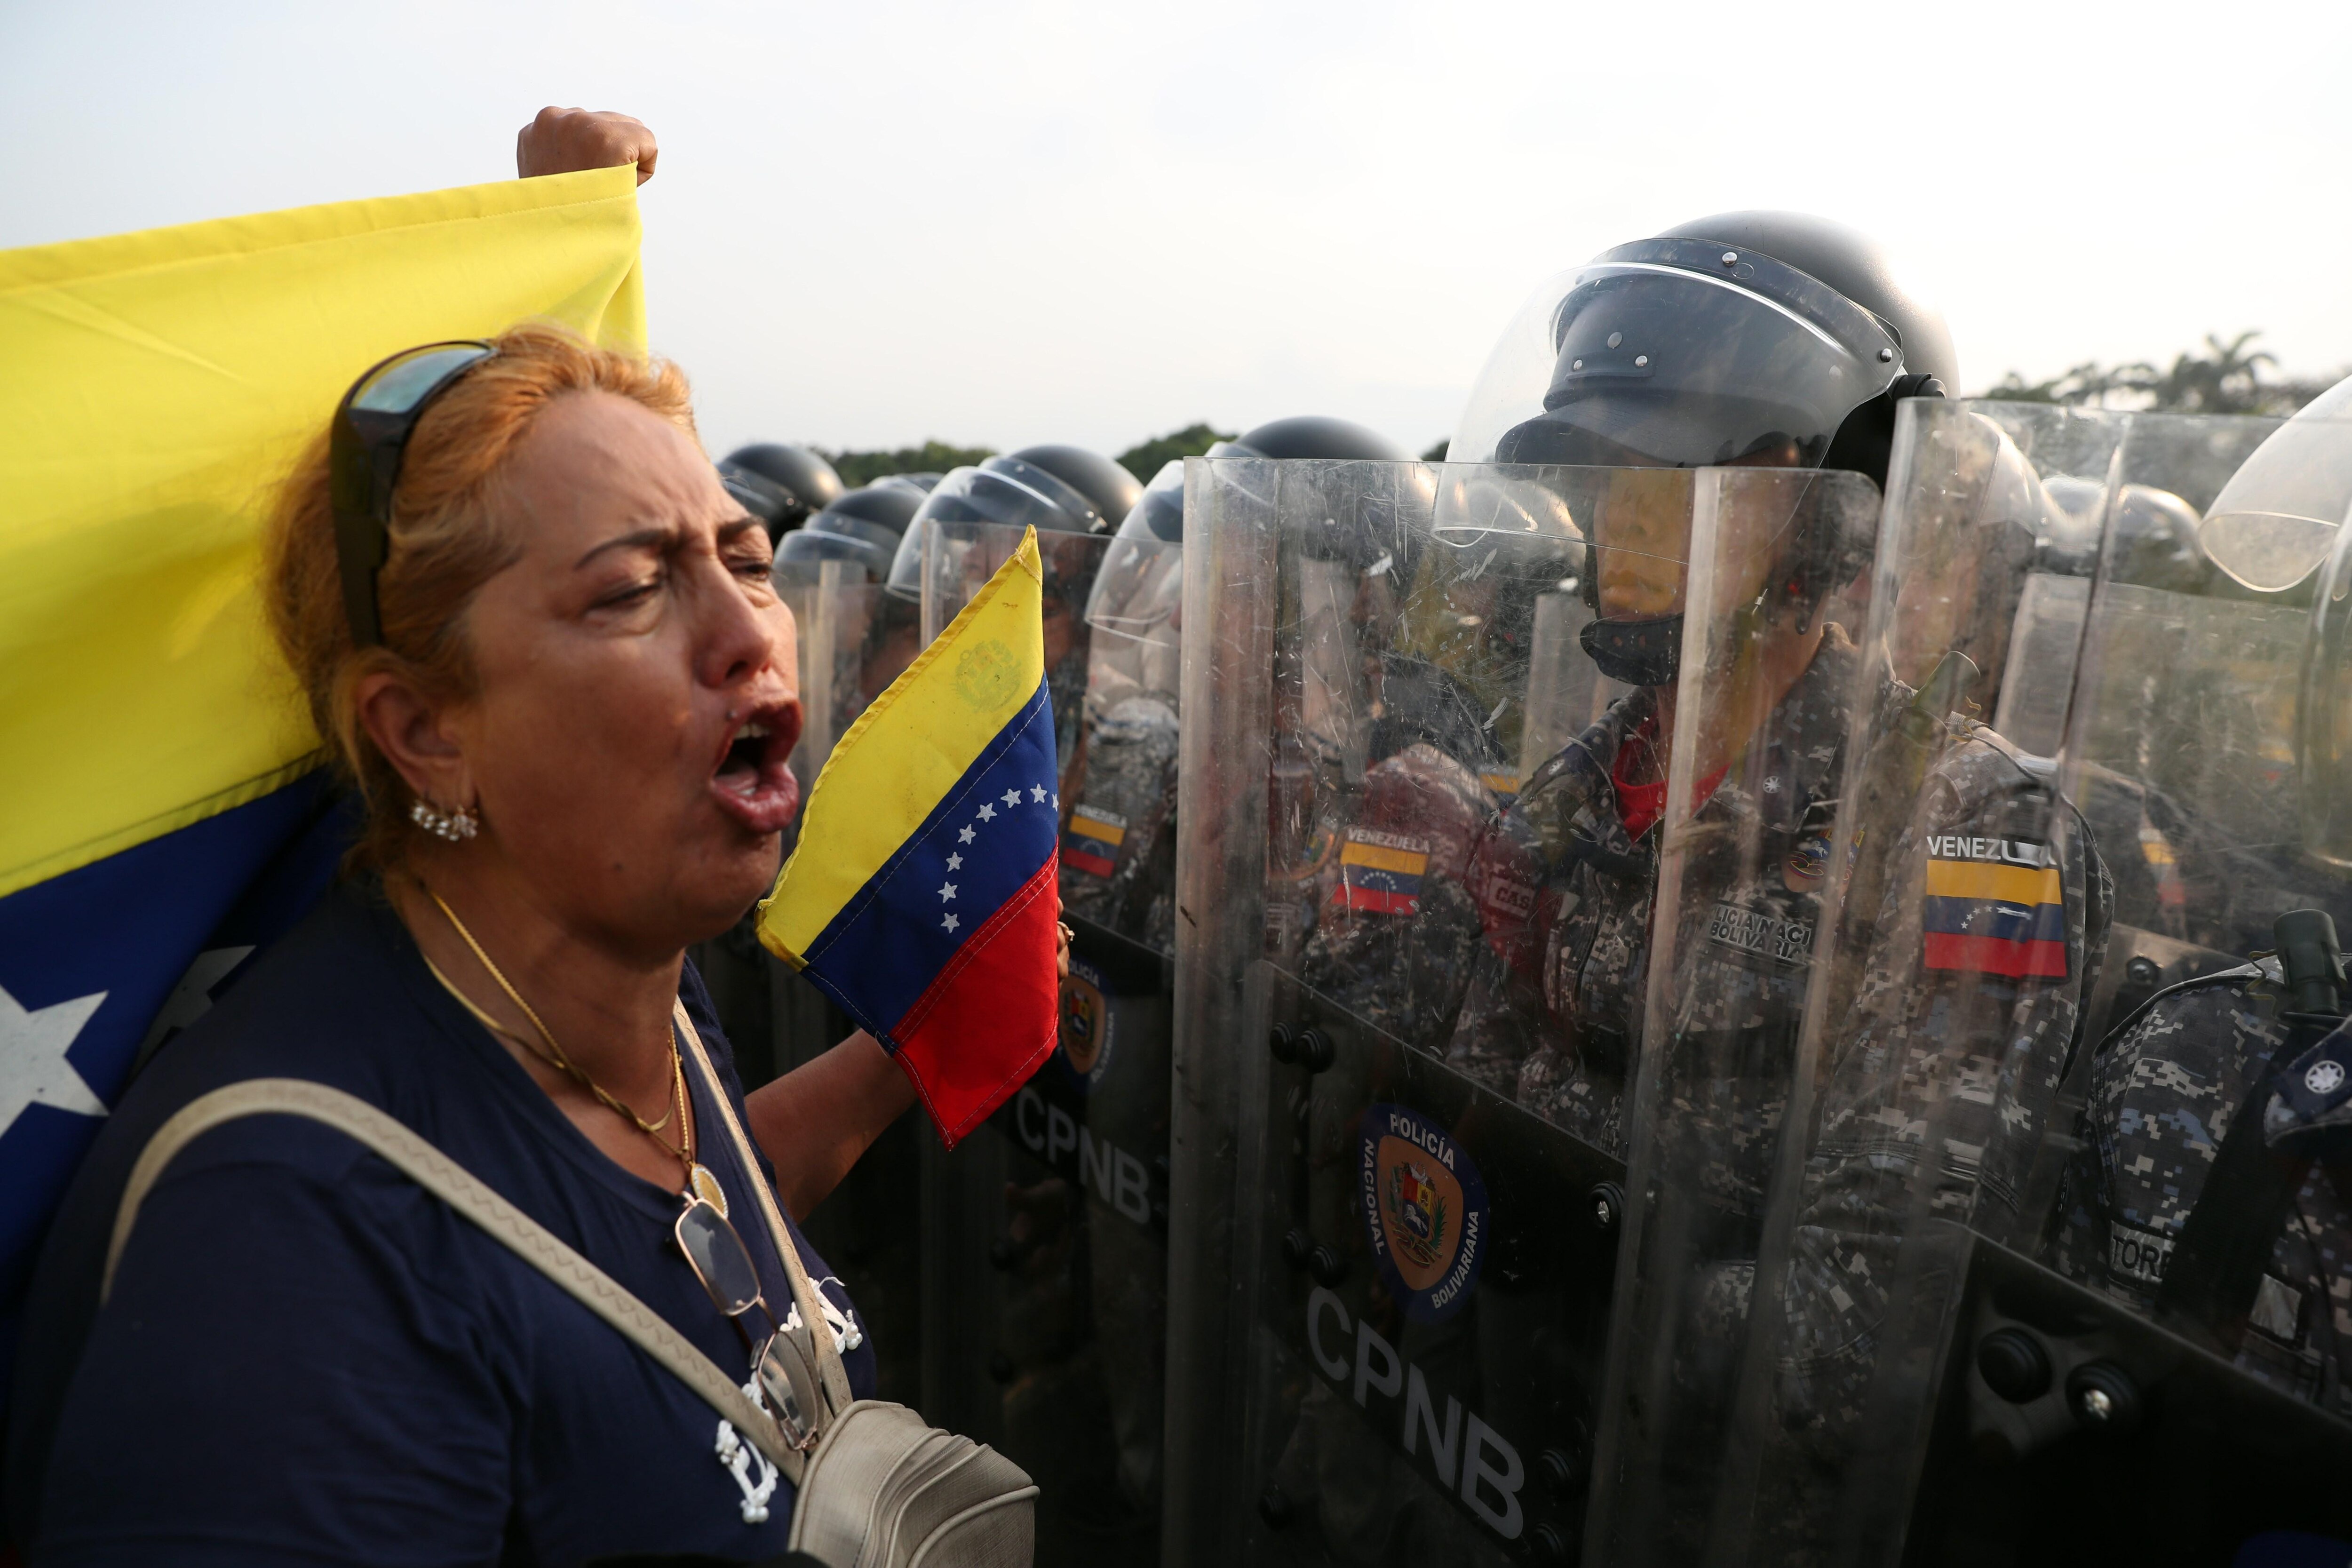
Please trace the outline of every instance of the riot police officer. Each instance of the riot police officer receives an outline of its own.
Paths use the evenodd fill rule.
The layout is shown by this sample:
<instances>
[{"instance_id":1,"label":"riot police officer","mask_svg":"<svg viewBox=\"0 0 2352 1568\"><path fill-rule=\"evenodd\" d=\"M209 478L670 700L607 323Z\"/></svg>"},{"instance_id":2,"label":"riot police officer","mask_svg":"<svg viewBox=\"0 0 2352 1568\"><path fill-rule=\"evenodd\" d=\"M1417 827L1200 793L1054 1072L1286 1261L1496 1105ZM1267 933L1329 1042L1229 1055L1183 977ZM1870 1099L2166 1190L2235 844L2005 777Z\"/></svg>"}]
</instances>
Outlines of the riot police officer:
<instances>
[{"instance_id":1,"label":"riot police officer","mask_svg":"<svg viewBox=\"0 0 2352 1568\"><path fill-rule=\"evenodd\" d=\"M1791 1268L1766 1285L1791 1325L1777 1418L1835 1450L1887 1305L1879 1287L1922 1172L1932 1208L2007 1233L2025 1195L2015 1165L2039 1149L2108 921L2108 880L2096 847L2048 772L1967 713L1988 711L2039 505L2025 484L2023 517L1969 511L1906 536L1938 548L1879 578L1867 652L1847 635L1879 521L1874 496L1843 506L1826 473L1773 533L1769 475L1819 466L1885 484L1895 402L1940 393L1939 341L1864 249L1753 220L1686 226L1716 245L1659 242L1586 271L1552 316L1559 352L1542 412L1502 433L1497 456L1625 465L1584 508L1591 563L1583 643L1601 672L1635 689L1529 780L1482 855L1491 927L1533 968L1466 1009L1452 1054L1491 1078L1522 1039L1517 1098L1591 1144L1625 1149L1635 1049L1654 1052L1653 1227L1690 1250L1644 1260L1613 1353L1654 1385L1644 1483L1687 1500L1705 1493L1726 1435L1765 1210L1807 1016L1821 1020L1818 1097L1801 1127L1803 1197ZM1685 605L1692 517L1664 464L1761 468L1756 481L1715 486L1714 605ZM1667 783L1679 775L1694 789L1673 906L1659 904ZM1727 656L1703 671L1679 668L1685 615L1727 615L1708 635ZM1686 322L1712 330L1714 358L1670 335ZM1986 440L1988 479L2016 470L2002 442ZM1903 494L1895 505L1945 507L1949 498ZM1533 981L1543 1012L1507 1000ZM1799 348L1792 314L1818 331Z\"/></svg>"},{"instance_id":2,"label":"riot police officer","mask_svg":"<svg viewBox=\"0 0 2352 1568\"><path fill-rule=\"evenodd\" d=\"M1092 635L1083 760L1075 774L1061 865L1061 891L1066 909L1166 953L1173 951L1173 888L1184 490L1183 461L1167 462L1125 515L1091 591L1086 615ZM1405 454L1374 432L1342 419L1308 416L1274 420L1210 447L1205 457L1402 462Z\"/></svg>"},{"instance_id":3,"label":"riot police officer","mask_svg":"<svg viewBox=\"0 0 2352 1568\"><path fill-rule=\"evenodd\" d=\"M2332 1024L2352 1001L2336 951L2336 921L2352 917L2342 869L2351 862L2343 721L2347 644L2340 597L2348 583L2342 524L2352 493L2352 380L2344 381L2276 431L2229 480L2196 531L2204 557L2242 595L2313 608L2295 735L2304 855L2280 843L2231 843L2214 862L2207 938L2245 951L2268 935L2242 906L2297 902L2317 907L2277 916L2273 952L2159 990L2099 1045L2090 1065L2083 1150L2068 1169L2056 1257L2062 1267L2285 1391L2346 1415L2352 1404L2352 1146L2339 1131L2352 1058ZM2246 700L2213 702L2194 705L2200 729L2248 719ZM2284 712L2297 668L2284 663L2254 702ZM2182 751L2204 759L2233 750L2219 731ZM2271 789L2248 774L2229 793L2283 795L2270 758ZM2242 665L2254 650L2237 645L2224 652Z\"/></svg>"},{"instance_id":4,"label":"riot police officer","mask_svg":"<svg viewBox=\"0 0 2352 1568\"><path fill-rule=\"evenodd\" d=\"M1588 510L1591 566L1581 588L1595 614L1581 639L1601 674L1634 689L1532 776L1480 854L1490 932L1521 959L1519 1006L1504 1001L1513 978L1490 961L1450 1050L1460 1063L1492 1080L1514 1076L1520 1100L1602 1147L1619 1147L1630 1045L1641 1037L1654 941L1718 973L1708 984L1677 984L1690 1032L1766 1010L1790 1034L1806 991L1821 889L1840 803L1848 695L1858 654L1832 605L1867 562L1875 518L1843 519L1801 507L1788 535L1754 556L1759 633L1748 725L1720 736L1696 770L1701 821L1755 823L1775 847L1683 909L1700 934L1653 932L1655 839L1670 766L1688 517L1676 475L1624 473ZM1825 224L1785 215L1745 214L1696 221L1599 258L1546 312L1555 354L1541 398L1481 386L1454 453L1516 461L1673 468L1698 465L1852 470L1884 485L1896 401L1939 395L1954 366L1940 321L1897 289L1874 249ZM1909 781L1937 801L1921 837L2050 832L2051 790L1990 730L1948 717L1977 677L1972 665L1953 665L1938 685L1925 664L1904 674L1936 688L1926 697L1890 679L1885 700L1933 706ZM1937 1007L1939 993L1985 980L1973 952L2007 965L2018 955L1913 930L1908 952L1880 942L1856 987L1889 1021L1855 1018L1856 1039ZM2081 994L2087 925L2102 908L2104 877L2084 836L2069 830L2050 917L2063 956L2057 984L2018 974L2062 1047ZM1997 548L1963 575L2005 579L2009 566ZM1760 1149L1747 1148L1740 1185L1753 1191ZM1528 1024L1528 982L1541 989L1540 1023ZM1761 1139L1773 1113L1762 1105L1748 1118ZM1979 606L1973 621L2004 621L1994 606Z\"/></svg>"},{"instance_id":5,"label":"riot police officer","mask_svg":"<svg viewBox=\"0 0 2352 1568\"><path fill-rule=\"evenodd\" d=\"M1622 1159L1635 1046L1665 1041L1657 1117L1664 1167L1695 1201L1679 1232L1700 1255L1662 1268L1644 1325L1685 1347L1665 1385L1728 1387L1721 1369L1696 1364L1739 1340L1764 1194L1811 987L1822 905L1848 776L1886 780L1866 811L1885 825L1848 872L1893 919L1859 922L1840 970L1849 1005L1832 1008L1841 1054L1901 1063L1902 1104L1925 1112L2010 1043L2000 1028L1937 1033L1941 1018L1998 991L2054 1075L2104 916L2104 877L2086 837L2037 770L1957 708L1991 696L1957 648L2001 663L1979 634L2005 618L2036 520L1993 518L1919 591L1920 658L1874 669L1852 638L1900 399L1938 394L1952 363L1939 322L1899 292L1871 248L1811 219L1730 214L1611 251L1540 297L1493 357L1448 456L1461 464L1438 478L1431 539L1413 554L1343 519L1328 545L1349 568L1328 594L1302 561L1297 616L1331 620L1332 668L1299 681L1302 707L1349 689L1363 734L1300 721L1298 770L1318 779L1297 859L1314 869L1299 978L1367 1023L1451 1061L1598 1150ZM2034 858L2032 938L2001 930L1981 900L1937 901L1920 881L1935 839L2028 844ZM1622 694L1562 735L1534 697L1533 671L1562 666L1561 633L1582 652L1584 700ZM1661 827L1678 766L1694 786L1676 897L1660 908ZM1846 756L1857 694L1910 721L1864 759ZM1302 1455L1352 1427L1303 1415L1285 1489L1305 1486ZM1696 1471L1725 1417L1719 1400L1681 1428ZM1681 669L1686 619L1705 628L1705 668ZM1837 1095L1843 1128L1880 1082L1870 1076ZM1526 693L1489 689L1486 670L1519 670ZM1482 1333L1519 1320L1499 1303L1481 1306ZM1275 813L1281 819L1286 735L1276 735ZM1327 1516L1343 1506L1328 1476L1315 1493ZM1507 1407L1500 1381L1479 1396L1489 1412ZM1414 1354L1465 1354L1433 1336ZM1360 758L1355 779L1318 754Z\"/></svg>"},{"instance_id":6,"label":"riot police officer","mask_svg":"<svg viewBox=\"0 0 2352 1568\"><path fill-rule=\"evenodd\" d=\"M1056 601L1087 590L1070 658L1051 658L1057 681L1080 666L1085 682L1076 693L1055 692L1057 715L1079 712L1066 768L1060 889L1074 934L1060 1051L1022 1092L1003 1123L1005 1163L967 1177L1008 1222L991 1260L1005 1272L992 1314L1007 1378L1000 1409L1007 1445L1039 1477L1047 1552L1067 1519L1085 1517L1105 1552L1126 1531L1156 1525L1160 1500L1167 1286L1165 1172L1171 1091L1167 959L1172 952L1183 464L1169 463L1148 489L1115 482L1090 453L1034 447L1014 457L1106 504L1131 495L1116 536L1040 535ZM1278 420L1211 449L1213 457L1400 457L1375 434L1339 420ZM1068 1139L1144 1178L1140 1187L1093 1180ZM1003 504L992 486L973 485L982 504Z\"/></svg>"}]
</instances>

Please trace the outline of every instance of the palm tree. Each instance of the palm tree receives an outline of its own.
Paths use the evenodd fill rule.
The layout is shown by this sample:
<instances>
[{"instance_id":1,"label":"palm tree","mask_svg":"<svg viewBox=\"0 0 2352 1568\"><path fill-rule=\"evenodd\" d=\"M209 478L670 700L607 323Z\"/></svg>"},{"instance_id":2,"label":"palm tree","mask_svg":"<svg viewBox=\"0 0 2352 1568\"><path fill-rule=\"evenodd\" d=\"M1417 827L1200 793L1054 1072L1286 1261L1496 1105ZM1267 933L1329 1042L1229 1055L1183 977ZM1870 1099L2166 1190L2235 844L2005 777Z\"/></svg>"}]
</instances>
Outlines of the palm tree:
<instances>
[{"instance_id":1,"label":"palm tree","mask_svg":"<svg viewBox=\"0 0 2352 1568\"><path fill-rule=\"evenodd\" d=\"M2215 334L2208 333L2205 340L2211 357L2198 357L2186 353L2178 354L2169 371L2158 375L2151 366L2134 366L2133 389L2147 394L2155 409L2192 413L2250 414L2293 411L2274 409L2279 389L2264 385L2260 377L2263 366L2277 364L2276 357L2266 351L2247 352L2247 345L2261 334L2255 331L2243 331L2225 345ZM2297 398L2294 406L2307 399Z\"/></svg>"},{"instance_id":2,"label":"palm tree","mask_svg":"<svg viewBox=\"0 0 2352 1568\"><path fill-rule=\"evenodd\" d=\"M2159 372L2151 363L2140 362L2102 368L2096 362L2085 362L2048 381L2030 383L2013 370L1985 396L2107 408L2111 395L2121 398L2121 406L2167 412L2283 416L2292 414L2333 384L2336 379L2264 381L2263 372L2279 362L2267 351L2248 349L2262 333L2249 329L2224 344L2215 333L2205 336L2208 354L2179 353L2168 370Z\"/></svg>"}]
</instances>

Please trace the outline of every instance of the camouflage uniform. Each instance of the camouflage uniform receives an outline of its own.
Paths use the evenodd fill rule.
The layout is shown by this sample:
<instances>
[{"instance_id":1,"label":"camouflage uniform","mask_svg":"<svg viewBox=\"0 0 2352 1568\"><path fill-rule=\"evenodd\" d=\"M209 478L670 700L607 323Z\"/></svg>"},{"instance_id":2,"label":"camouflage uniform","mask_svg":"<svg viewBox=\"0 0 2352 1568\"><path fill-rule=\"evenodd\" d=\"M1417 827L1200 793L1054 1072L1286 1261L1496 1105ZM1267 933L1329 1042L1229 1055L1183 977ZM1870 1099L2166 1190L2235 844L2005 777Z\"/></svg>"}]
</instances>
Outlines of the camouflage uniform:
<instances>
[{"instance_id":1,"label":"camouflage uniform","mask_svg":"<svg viewBox=\"0 0 2352 1568\"><path fill-rule=\"evenodd\" d=\"M1495 1082L1507 1071L1518 1101L1592 1145L1622 1156L1625 1073L1642 1030L1657 877L1654 833L1634 843L1622 822L1612 776L1620 749L1654 712L1654 693L1642 689L1621 700L1530 780L1482 856L1483 886L1496 941L1448 1055L1463 1069ZM1674 951L1685 955L1678 1060L1668 1089L1681 1125L1729 1140L1738 1153L1706 1162L1727 1197L1758 1200L1783 1095L1757 1086L1784 1084L1806 989L1847 717L1845 701L1858 651L1835 626L1782 703L1766 734L1699 809ZM1527 1008L1524 965L1503 956L1514 948L1535 958L1540 1008ZM1493 888L1542 875L1542 892L1507 899ZM1531 911L1529 926L1517 930L1492 914L1513 902Z\"/></svg>"},{"instance_id":2,"label":"camouflage uniform","mask_svg":"<svg viewBox=\"0 0 2352 1568\"><path fill-rule=\"evenodd\" d=\"M1164 952L1172 951L1173 849L1176 837L1178 719L1173 708L1158 696L1126 697L1105 710L1088 731L1082 784L1074 812L1118 829L1120 838L1108 857L1113 867L1108 875L1064 858L1059 889L1066 910ZM1101 842L1086 847L1092 859Z\"/></svg>"},{"instance_id":3,"label":"camouflage uniform","mask_svg":"<svg viewBox=\"0 0 2352 1568\"><path fill-rule=\"evenodd\" d=\"M2276 1051L2288 1038L2278 963L2265 959L2159 997L2126 1031L2105 1043L2092 1065L2084 1142L2067 1173L2056 1254L2062 1271L2102 1288L2142 1312L2152 1308L2176 1239L2199 1199L2232 1120L2269 1076ZM2298 1396L2352 1415L2345 1382L2352 1340L2352 1169L2314 1163L2296 1194L2292 1216L2275 1241L2236 1361L2241 1367Z\"/></svg>"},{"instance_id":4,"label":"camouflage uniform","mask_svg":"<svg viewBox=\"0 0 2352 1568\"><path fill-rule=\"evenodd\" d=\"M2017 1243L2039 1225L2032 1214L2057 1094L2111 920L2112 881L2082 818L2028 762L1989 729L1955 721L1875 863L1857 866L1826 1016L1837 1021L1826 1044L1817 1127L1807 1163L1786 1298L1791 1333L1781 1365L1782 1424L1842 1439L1850 1435L1871 1374L1897 1252L1918 1213L1958 1221L1996 1240ZM2062 912L2054 917L2063 953L2042 973L2013 977L1936 959L1927 920L1937 867L1987 862L2056 874Z\"/></svg>"},{"instance_id":5,"label":"camouflage uniform","mask_svg":"<svg viewBox=\"0 0 2352 1568\"><path fill-rule=\"evenodd\" d=\"M1494 806L1476 773L1433 745L1420 741L1371 766L1344 824L1328 833L1314 877L1316 921L1300 958L1300 976L1307 984L1374 1026L1425 1051L1441 1052L1454 1028L1475 954L1484 947L1478 910L1466 886L1471 858Z\"/></svg>"},{"instance_id":6,"label":"camouflage uniform","mask_svg":"<svg viewBox=\"0 0 2352 1568\"><path fill-rule=\"evenodd\" d=\"M2001 1236L2013 1230L2109 919L2110 881L2080 819L2008 743L1980 724L1936 719L1908 763L1889 745L1862 768L1867 816L1885 815L1887 830L1861 834L1825 1017L1832 1021L1790 1310L1796 1324L1791 1402L1809 1413L1817 1402L1807 1370L1866 1368L1888 1261L1905 1225L1913 1173L1934 1129L1939 1163L1933 1207ZM1856 648L1834 628L1763 736L1696 814L1674 942L1678 1018L1662 1090L1662 1159L1731 1213L1756 1215L1768 1180L1817 944L1818 899L1835 820ZM1625 834L1611 777L1618 751L1653 709L1646 691L1626 698L1531 781L1485 858L1552 868L1529 921L1543 931L1540 984L1550 1018L1517 1073L1519 1101L1598 1147L1622 1153L1625 1071L1643 1030L1656 858ZM2057 870L2063 910L2058 974L2010 980L1932 952L1924 923L1929 861L1943 850L1964 858L1990 839ZM1499 957L1487 963L1450 1056L1491 1079L1512 1037L1494 1022L1515 975ZM1728 1236L1726 1261L1703 1294L1725 1327L1742 1317L1749 1282ZM1881 684L1882 735L1916 694L1889 677Z\"/></svg>"},{"instance_id":7,"label":"camouflage uniform","mask_svg":"<svg viewBox=\"0 0 2352 1568\"><path fill-rule=\"evenodd\" d=\"M1082 639L1046 672L1047 691L1056 741L1057 778L1068 779L1080 738L1084 733L1084 705L1088 670L1087 647Z\"/></svg>"}]
</instances>

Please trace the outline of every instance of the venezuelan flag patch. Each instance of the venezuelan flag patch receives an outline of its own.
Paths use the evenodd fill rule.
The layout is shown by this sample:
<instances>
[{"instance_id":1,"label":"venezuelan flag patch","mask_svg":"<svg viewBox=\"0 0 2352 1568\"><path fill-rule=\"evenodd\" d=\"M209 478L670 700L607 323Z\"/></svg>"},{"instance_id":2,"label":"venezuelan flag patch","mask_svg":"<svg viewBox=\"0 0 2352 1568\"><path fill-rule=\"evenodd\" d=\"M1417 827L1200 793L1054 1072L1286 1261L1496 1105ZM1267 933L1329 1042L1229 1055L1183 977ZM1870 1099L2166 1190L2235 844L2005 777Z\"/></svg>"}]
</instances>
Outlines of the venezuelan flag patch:
<instances>
[{"instance_id":1,"label":"venezuelan flag patch","mask_svg":"<svg viewBox=\"0 0 2352 1568\"><path fill-rule=\"evenodd\" d=\"M1340 881L1330 897L1335 906L1370 913L1417 915L1418 898L1431 847L1423 838L1359 827L1348 829L1340 854Z\"/></svg>"},{"instance_id":2,"label":"venezuelan flag patch","mask_svg":"<svg viewBox=\"0 0 2352 1568\"><path fill-rule=\"evenodd\" d=\"M1124 817L1099 807L1082 804L1073 808L1072 816L1062 843L1062 864L1100 878L1110 878L1115 868L1118 852L1124 841L1128 825Z\"/></svg>"},{"instance_id":3,"label":"venezuelan flag patch","mask_svg":"<svg viewBox=\"0 0 2352 1568\"><path fill-rule=\"evenodd\" d=\"M1518 781L1517 773L1501 772L1483 772L1480 775L1482 783L1501 806L1507 808L1514 804L1518 791Z\"/></svg>"},{"instance_id":4,"label":"venezuelan flag patch","mask_svg":"<svg viewBox=\"0 0 2352 1568\"><path fill-rule=\"evenodd\" d=\"M2012 978L2065 978L2069 972L2062 878L2048 846L2030 841L1945 835L1929 838L1922 913L1925 969L1996 974Z\"/></svg>"}]
</instances>

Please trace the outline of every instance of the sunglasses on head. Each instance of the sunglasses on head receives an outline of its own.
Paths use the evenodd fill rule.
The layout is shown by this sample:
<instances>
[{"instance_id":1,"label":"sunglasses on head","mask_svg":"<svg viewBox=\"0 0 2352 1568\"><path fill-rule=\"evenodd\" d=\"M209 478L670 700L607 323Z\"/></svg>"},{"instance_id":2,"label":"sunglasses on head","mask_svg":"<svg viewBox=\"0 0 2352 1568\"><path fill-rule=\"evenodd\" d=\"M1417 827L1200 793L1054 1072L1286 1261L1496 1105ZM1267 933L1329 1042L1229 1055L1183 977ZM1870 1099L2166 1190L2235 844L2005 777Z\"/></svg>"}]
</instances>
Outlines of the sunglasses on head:
<instances>
[{"instance_id":1,"label":"sunglasses on head","mask_svg":"<svg viewBox=\"0 0 2352 1568\"><path fill-rule=\"evenodd\" d=\"M379 363L358 379L338 405L331 434L331 490L339 566L346 610L355 646L365 647L383 642L377 577L388 555L391 505L406 445L426 406L464 374L497 351L488 342L470 340L436 343L405 350Z\"/></svg>"},{"instance_id":2,"label":"sunglasses on head","mask_svg":"<svg viewBox=\"0 0 2352 1568\"><path fill-rule=\"evenodd\" d=\"M820 1325L806 1325L800 1335L780 1325L764 1301L754 1263L743 1240L724 1214L705 1197L691 1197L674 1226L674 1235L691 1268L716 1307L734 1322L752 1352L753 1373L788 1443L804 1452L817 1438L809 1414L817 1410L817 1382L810 1345L801 1342L805 1332L830 1331ZM756 1307L768 1326L764 1336L755 1336L744 1326L743 1316Z\"/></svg>"}]
</instances>

